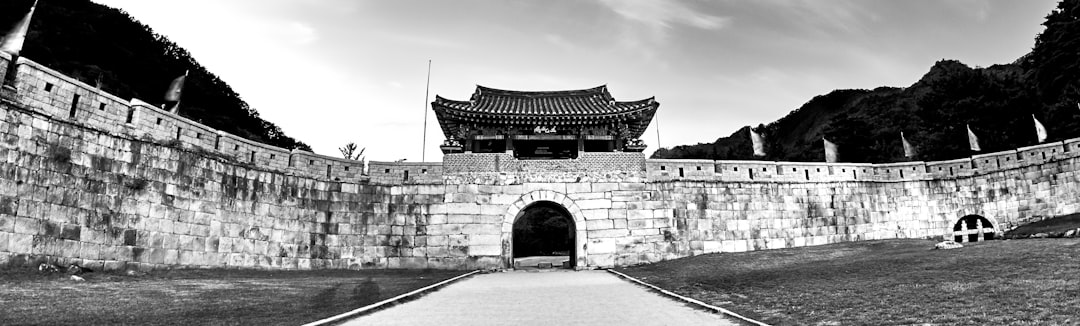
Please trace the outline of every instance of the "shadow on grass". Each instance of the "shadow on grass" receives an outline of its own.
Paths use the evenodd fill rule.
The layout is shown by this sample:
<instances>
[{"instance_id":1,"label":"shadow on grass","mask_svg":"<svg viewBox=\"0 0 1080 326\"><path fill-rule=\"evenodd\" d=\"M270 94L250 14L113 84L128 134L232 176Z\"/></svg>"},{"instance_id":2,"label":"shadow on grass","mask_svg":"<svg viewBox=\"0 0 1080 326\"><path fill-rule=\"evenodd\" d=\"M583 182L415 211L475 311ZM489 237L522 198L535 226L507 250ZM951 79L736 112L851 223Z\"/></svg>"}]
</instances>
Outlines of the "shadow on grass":
<instances>
[{"instance_id":1,"label":"shadow on grass","mask_svg":"<svg viewBox=\"0 0 1080 326\"><path fill-rule=\"evenodd\" d=\"M1080 229L1080 214L1071 214L1051 218L1036 222L1027 224L1006 232L1004 235L1007 238L1027 238L1041 233L1048 237L1060 237L1066 232L1072 230Z\"/></svg>"},{"instance_id":2,"label":"shadow on grass","mask_svg":"<svg viewBox=\"0 0 1080 326\"><path fill-rule=\"evenodd\" d=\"M342 302L346 302L357 308L366 306L386 299L381 294L380 288L379 284L369 277L359 282L353 283L339 283L325 288L314 295L310 301L311 302L310 309L317 310Z\"/></svg>"},{"instance_id":3,"label":"shadow on grass","mask_svg":"<svg viewBox=\"0 0 1080 326\"><path fill-rule=\"evenodd\" d=\"M1080 281L1075 271L1080 269L1080 239L1038 239L1018 241L995 241L967 244L964 248L952 250L932 250L935 240L896 240L857 242L811 247L705 255L618 270L666 289L707 302L774 325L890 325L930 323L937 324L1076 324L1080 313Z\"/></svg>"},{"instance_id":4,"label":"shadow on grass","mask_svg":"<svg viewBox=\"0 0 1080 326\"><path fill-rule=\"evenodd\" d=\"M463 274L459 271L419 270L387 270L357 271L347 270L301 271L213 270L174 270L135 276L107 273L85 273L86 282L71 281L67 275L42 273L28 269L6 269L0 272L0 302L5 310L0 315L0 325L41 324L68 325L72 324L87 325L136 324L145 325L226 325L247 324L270 325L299 325L349 311Z\"/></svg>"}]
</instances>

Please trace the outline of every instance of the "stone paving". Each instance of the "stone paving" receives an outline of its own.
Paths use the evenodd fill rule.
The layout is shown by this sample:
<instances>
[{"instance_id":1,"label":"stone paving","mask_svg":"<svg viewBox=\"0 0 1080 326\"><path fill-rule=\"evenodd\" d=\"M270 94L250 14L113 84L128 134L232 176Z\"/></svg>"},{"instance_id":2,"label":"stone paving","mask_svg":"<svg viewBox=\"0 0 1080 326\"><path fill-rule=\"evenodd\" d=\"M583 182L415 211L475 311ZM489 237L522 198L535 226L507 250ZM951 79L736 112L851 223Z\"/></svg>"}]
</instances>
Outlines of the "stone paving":
<instances>
[{"instance_id":1,"label":"stone paving","mask_svg":"<svg viewBox=\"0 0 1080 326\"><path fill-rule=\"evenodd\" d=\"M630 283L604 271L559 271L529 272L518 271L502 273L481 274L453 284L415 300L348 321L344 325L613 325L741 325L728 317L693 308Z\"/></svg>"}]
</instances>

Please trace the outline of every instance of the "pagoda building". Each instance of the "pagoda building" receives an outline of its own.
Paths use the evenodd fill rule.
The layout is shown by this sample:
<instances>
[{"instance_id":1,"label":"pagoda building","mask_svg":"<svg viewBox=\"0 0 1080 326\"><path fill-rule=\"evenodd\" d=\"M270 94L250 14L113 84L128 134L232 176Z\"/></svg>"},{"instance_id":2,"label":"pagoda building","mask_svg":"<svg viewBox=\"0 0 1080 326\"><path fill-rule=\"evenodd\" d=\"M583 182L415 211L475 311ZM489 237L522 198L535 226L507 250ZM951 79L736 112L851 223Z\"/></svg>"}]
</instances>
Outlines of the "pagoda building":
<instances>
[{"instance_id":1,"label":"pagoda building","mask_svg":"<svg viewBox=\"0 0 1080 326\"><path fill-rule=\"evenodd\" d=\"M640 139L653 117L659 105L652 97L635 101L616 101L605 86L579 90L553 91L512 91L478 86L468 101L449 100L437 95L432 105L446 138L441 148L444 154L457 153L511 153L518 159L556 159L577 158L581 152L642 152L646 147Z\"/></svg>"}]
</instances>

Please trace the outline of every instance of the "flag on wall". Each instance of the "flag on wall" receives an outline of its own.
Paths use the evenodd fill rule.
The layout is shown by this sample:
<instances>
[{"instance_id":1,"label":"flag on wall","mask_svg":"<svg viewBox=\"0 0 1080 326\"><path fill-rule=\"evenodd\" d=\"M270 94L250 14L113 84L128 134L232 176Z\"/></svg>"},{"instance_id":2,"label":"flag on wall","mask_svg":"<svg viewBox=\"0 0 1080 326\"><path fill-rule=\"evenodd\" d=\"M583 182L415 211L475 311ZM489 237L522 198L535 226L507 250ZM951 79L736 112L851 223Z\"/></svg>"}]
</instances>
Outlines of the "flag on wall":
<instances>
[{"instance_id":1,"label":"flag on wall","mask_svg":"<svg viewBox=\"0 0 1080 326\"><path fill-rule=\"evenodd\" d=\"M906 139L902 131L900 133L904 152L904 156L908 158L914 157L916 153L914 148Z\"/></svg>"},{"instance_id":2,"label":"flag on wall","mask_svg":"<svg viewBox=\"0 0 1080 326\"><path fill-rule=\"evenodd\" d=\"M22 49L33 13L36 7L37 1L35 0L27 14L19 21L16 24L13 29L6 34L0 42L0 50L14 55L18 55Z\"/></svg>"},{"instance_id":3,"label":"flag on wall","mask_svg":"<svg viewBox=\"0 0 1080 326\"><path fill-rule=\"evenodd\" d=\"M166 102L176 102L169 111L173 113L177 113L184 85L188 72L185 70L185 74L174 79L171 83L168 90L165 95L164 98Z\"/></svg>"},{"instance_id":4,"label":"flag on wall","mask_svg":"<svg viewBox=\"0 0 1080 326\"><path fill-rule=\"evenodd\" d=\"M1044 126L1043 125L1034 115L1032 115L1035 126L1035 127L1038 143L1040 143L1044 142L1047 138L1047 132Z\"/></svg>"},{"instance_id":5,"label":"flag on wall","mask_svg":"<svg viewBox=\"0 0 1080 326\"><path fill-rule=\"evenodd\" d=\"M825 153L826 162L831 163L835 163L837 160L837 145L829 141L823 137Z\"/></svg>"},{"instance_id":6,"label":"flag on wall","mask_svg":"<svg viewBox=\"0 0 1080 326\"><path fill-rule=\"evenodd\" d=\"M750 128L750 136L752 141L754 156L765 156L766 154L764 149L763 138L760 134L754 131L753 128Z\"/></svg>"},{"instance_id":7,"label":"flag on wall","mask_svg":"<svg viewBox=\"0 0 1080 326\"><path fill-rule=\"evenodd\" d=\"M981 149L979 145L977 136L974 134L970 127L970 125L967 125L967 130L969 145L971 150L974 151L981 151Z\"/></svg>"}]
</instances>

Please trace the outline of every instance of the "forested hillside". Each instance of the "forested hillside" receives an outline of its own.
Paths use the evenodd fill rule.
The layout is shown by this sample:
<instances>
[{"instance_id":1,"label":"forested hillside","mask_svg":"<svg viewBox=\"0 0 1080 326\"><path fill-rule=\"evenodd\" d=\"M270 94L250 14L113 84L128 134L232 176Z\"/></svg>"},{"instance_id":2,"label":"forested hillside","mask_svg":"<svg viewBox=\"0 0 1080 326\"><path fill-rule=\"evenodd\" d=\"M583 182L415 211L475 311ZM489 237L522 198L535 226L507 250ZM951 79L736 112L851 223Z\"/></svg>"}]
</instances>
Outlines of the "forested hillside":
<instances>
[{"instance_id":1,"label":"forested hillside","mask_svg":"<svg viewBox=\"0 0 1080 326\"><path fill-rule=\"evenodd\" d=\"M743 128L712 143L680 146L658 150L652 157L659 158L731 159L756 159L786 161L824 161L822 136L839 145L839 161L880 163L913 160L942 160L966 157L976 153L968 149L965 125L969 124L979 137L983 153L1037 144L1032 115L1041 120L1048 130L1049 141L1080 137L1080 23L1080 0L1063 0L1043 24L1047 29L1035 38L1035 45L1031 53L1013 62L984 68L973 68L953 60L938 61L919 81L906 88L880 88L872 90L839 90L816 97L786 116L767 125L753 126L766 137L766 157L753 157L748 128ZM919 153L913 158L904 157L900 136L901 130Z\"/></svg>"},{"instance_id":2,"label":"forested hillside","mask_svg":"<svg viewBox=\"0 0 1080 326\"><path fill-rule=\"evenodd\" d=\"M94 3L88 0L42 0L37 7L21 55L91 85L99 85L101 89L124 98L137 98L155 104L163 103L163 96L172 80L190 70L184 89L180 115L217 129L256 141L288 149L310 150L309 146L284 134L278 126L265 120L222 80L202 66L184 49L122 11ZM6 33L26 12L34 0L2 0L0 4L0 33ZM192 17L192 23L197 24L197 17Z\"/></svg>"}]
</instances>

